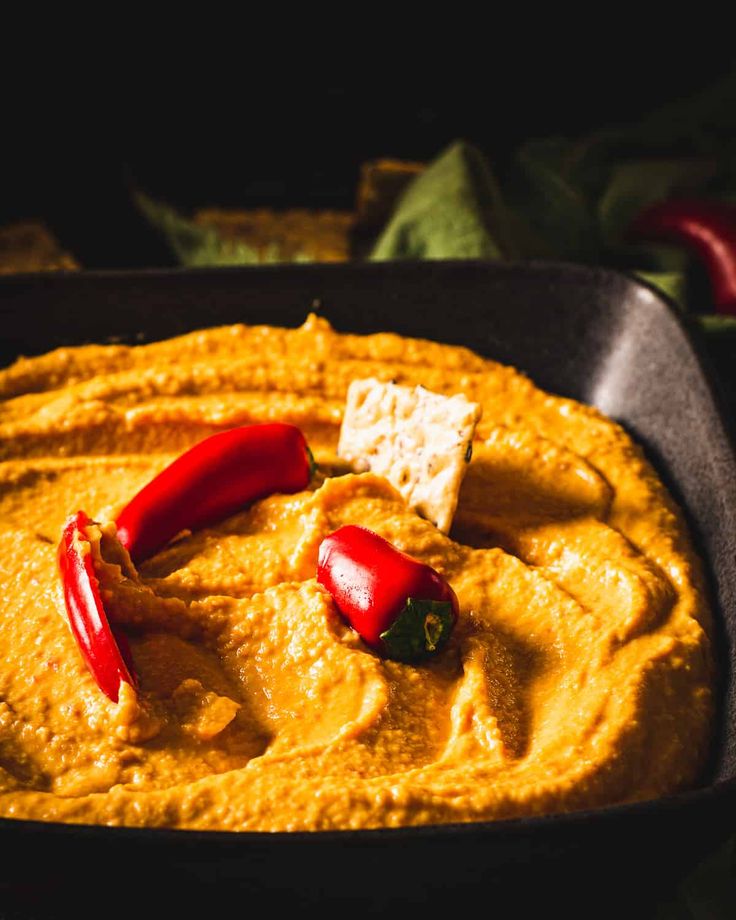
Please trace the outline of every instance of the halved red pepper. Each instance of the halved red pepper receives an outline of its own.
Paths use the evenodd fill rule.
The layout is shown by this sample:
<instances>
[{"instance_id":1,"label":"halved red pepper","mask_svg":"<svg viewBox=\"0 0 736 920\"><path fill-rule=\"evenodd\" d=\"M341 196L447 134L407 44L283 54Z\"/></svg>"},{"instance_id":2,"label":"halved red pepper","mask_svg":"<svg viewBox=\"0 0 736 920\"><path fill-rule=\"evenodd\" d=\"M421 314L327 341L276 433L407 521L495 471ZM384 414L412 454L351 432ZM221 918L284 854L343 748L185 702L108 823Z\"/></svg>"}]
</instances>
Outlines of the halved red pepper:
<instances>
[{"instance_id":1,"label":"halved red pepper","mask_svg":"<svg viewBox=\"0 0 736 920\"><path fill-rule=\"evenodd\" d=\"M80 510L68 519L64 527L58 551L58 561L66 610L72 632L87 666L101 690L114 702L118 701L121 681L135 686L135 678L127 642L122 634L116 638L108 621L99 592L99 583L94 571L90 541L85 529L93 523L85 512Z\"/></svg>"},{"instance_id":2,"label":"halved red pepper","mask_svg":"<svg viewBox=\"0 0 736 920\"><path fill-rule=\"evenodd\" d=\"M294 425L283 423L263 423L235 428L206 438L184 453L137 493L117 518L117 536L135 563L148 558L183 530L195 530L221 520L257 499L276 492L293 493L306 488L314 469L313 459L302 432Z\"/></svg>"},{"instance_id":3,"label":"halved red pepper","mask_svg":"<svg viewBox=\"0 0 736 920\"><path fill-rule=\"evenodd\" d=\"M419 660L438 652L446 642L458 618L458 601L454 591L447 581L430 566L400 551L388 541L366 528L347 524L323 540L319 550L317 580L332 596L339 610L364 641L387 657L405 661Z\"/></svg>"}]
</instances>

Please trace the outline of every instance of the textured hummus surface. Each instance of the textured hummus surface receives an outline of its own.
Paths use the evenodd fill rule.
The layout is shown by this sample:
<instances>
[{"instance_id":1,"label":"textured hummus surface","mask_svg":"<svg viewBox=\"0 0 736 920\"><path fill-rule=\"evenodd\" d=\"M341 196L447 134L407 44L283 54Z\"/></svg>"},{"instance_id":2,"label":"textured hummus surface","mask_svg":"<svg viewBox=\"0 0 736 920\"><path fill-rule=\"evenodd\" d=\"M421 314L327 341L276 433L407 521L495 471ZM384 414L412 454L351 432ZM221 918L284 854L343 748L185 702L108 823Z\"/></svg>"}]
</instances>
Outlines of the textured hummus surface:
<instances>
[{"instance_id":1,"label":"textured hummus surface","mask_svg":"<svg viewBox=\"0 0 736 920\"><path fill-rule=\"evenodd\" d=\"M0 816L104 824L267 831L378 827L493 819L564 811L657 796L693 784L708 752L713 710L710 622L701 574L680 513L639 449L621 428L590 407L547 394L517 371L458 348L386 334L361 337L339 334L312 316L300 330L238 326L208 330L145 346L84 346L19 361L0 376ZM289 421L303 429L322 471L302 494L270 496L206 531L184 534L136 570L116 551L112 521L134 494L189 445L224 428L266 420ZM371 376L479 402L483 410L450 535L410 511L390 484L373 474L349 474L335 456L345 396L350 381ZM383 660L362 643L315 580L318 546L325 536L348 522L365 525L438 570L453 585L462 607L458 624L444 652L419 666ZM55 550L65 518L82 507L100 524L90 535L108 617L128 636L140 682L137 693L125 684L117 705L103 695L86 669L65 620Z\"/></svg>"}]
</instances>

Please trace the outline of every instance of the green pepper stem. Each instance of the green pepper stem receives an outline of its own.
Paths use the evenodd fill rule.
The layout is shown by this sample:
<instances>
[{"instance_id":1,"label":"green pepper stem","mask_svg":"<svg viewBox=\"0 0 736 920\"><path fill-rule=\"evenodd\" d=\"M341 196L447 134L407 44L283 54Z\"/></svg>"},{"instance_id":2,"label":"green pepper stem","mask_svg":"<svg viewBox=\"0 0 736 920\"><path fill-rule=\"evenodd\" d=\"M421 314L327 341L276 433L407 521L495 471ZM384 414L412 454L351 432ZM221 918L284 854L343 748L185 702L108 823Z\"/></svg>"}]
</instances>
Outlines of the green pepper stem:
<instances>
[{"instance_id":1,"label":"green pepper stem","mask_svg":"<svg viewBox=\"0 0 736 920\"><path fill-rule=\"evenodd\" d=\"M435 654L445 645L453 628L455 620L450 602L433 600L408 598L405 606L394 621L390 628L380 635L386 657L407 662L425 659Z\"/></svg>"},{"instance_id":2,"label":"green pepper stem","mask_svg":"<svg viewBox=\"0 0 736 920\"><path fill-rule=\"evenodd\" d=\"M305 448L306 450L309 468L309 480L311 481L318 468L318 466L316 462L313 454L309 446L305 442Z\"/></svg>"}]
</instances>

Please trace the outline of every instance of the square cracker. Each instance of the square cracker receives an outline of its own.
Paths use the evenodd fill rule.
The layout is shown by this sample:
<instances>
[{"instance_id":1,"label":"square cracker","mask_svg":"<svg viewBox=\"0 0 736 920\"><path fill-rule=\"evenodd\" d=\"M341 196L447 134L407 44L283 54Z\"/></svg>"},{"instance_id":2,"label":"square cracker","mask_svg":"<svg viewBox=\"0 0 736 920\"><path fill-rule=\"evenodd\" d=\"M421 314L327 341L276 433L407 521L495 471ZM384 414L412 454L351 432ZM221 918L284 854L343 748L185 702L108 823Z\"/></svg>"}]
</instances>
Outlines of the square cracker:
<instances>
[{"instance_id":1,"label":"square cracker","mask_svg":"<svg viewBox=\"0 0 736 920\"><path fill-rule=\"evenodd\" d=\"M461 394L449 397L430 392L421 386L407 387L370 378L351 382L349 387L338 447L339 456L354 463L359 470L369 470L387 479L401 494L409 506L431 521L444 533L449 532L456 507L461 483L471 454L473 434L482 409Z\"/></svg>"}]
</instances>

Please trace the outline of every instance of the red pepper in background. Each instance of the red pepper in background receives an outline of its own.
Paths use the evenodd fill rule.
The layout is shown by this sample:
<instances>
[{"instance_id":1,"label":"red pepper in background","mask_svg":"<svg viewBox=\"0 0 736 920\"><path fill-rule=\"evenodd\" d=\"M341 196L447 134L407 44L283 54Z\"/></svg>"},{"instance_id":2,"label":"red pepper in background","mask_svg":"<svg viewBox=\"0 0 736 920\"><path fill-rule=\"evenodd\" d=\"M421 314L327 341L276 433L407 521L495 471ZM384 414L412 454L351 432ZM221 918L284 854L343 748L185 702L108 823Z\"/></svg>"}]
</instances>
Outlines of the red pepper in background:
<instances>
[{"instance_id":1,"label":"red pepper in background","mask_svg":"<svg viewBox=\"0 0 736 920\"><path fill-rule=\"evenodd\" d=\"M420 659L436 652L445 644L458 617L458 600L450 584L431 567L400 551L376 533L360 526L346 525L323 540L319 550L317 580L332 596L340 612L367 643L388 657L406 661Z\"/></svg>"},{"instance_id":2,"label":"red pepper in background","mask_svg":"<svg viewBox=\"0 0 736 920\"><path fill-rule=\"evenodd\" d=\"M66 609L72 632L83 657L99 688L114 702L118 701L120 683L125 682L134 685L135 681L128 647L124 636L120 635L117 640L109 624L99 592L99 583L94 571L90 543L84 529L93 522L84 511L79 511L65 523L58 551L58 560Z\"/></svg>"},{"instance_id":3,"label":"red pepper in background","mask_svg":"<svg viewBox=\"0 0 736 920\"><path fill-rule=\"evenodd\" d=\"M710 200L675 199L652 205L640 213L629 228L627 235L631 240L680 244L702 262L710 280L714 305L717 312L736 315L736 205Z\"/></svg>"},{"instance_id":4,"label":"red pepper in background","mask_svg":"<svg viewBox=\"0 0 736 920\"><path fill-rule=\"evenodd\" d=\"M312 456L300 428L286 423L265 423L235 428L204 439L174 461L140 491L123 510L117 520L118 537L135 562L148 558L160 549L182 530L195 530L227 517L250 502L275 492L294 493L307 487L314 468Z\"/></svg>"}]
</instances>

